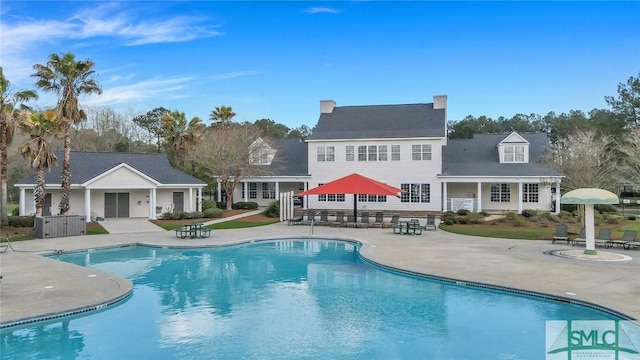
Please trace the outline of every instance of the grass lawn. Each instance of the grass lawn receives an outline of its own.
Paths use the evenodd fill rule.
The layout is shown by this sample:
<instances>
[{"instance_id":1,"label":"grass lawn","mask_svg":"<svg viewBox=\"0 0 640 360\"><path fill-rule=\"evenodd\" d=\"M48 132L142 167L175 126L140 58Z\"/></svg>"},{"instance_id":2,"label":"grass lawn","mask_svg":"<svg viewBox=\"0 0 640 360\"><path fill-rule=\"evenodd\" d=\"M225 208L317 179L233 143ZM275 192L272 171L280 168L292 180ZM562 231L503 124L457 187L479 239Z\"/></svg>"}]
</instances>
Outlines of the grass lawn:
<instances>
[{"instance_id":1,"label":"grass lawn","mask_svg":"<svg viewBox=\"0 0 640 360\"><path fill-rule=\"evenodd\" d=\"M479 224L459 224L449 225L441 224L440 229L451 232L465 235L485 237L538 240L551 240L555 232L555 226L557 223L551 220L541 221L536 221L518 215L517 219L510 220L506 218L487 221ZM622 237L624 230L636 230L640 235L640 219L633 221L626 218L621 218L618 224L610 224L604 221L596 227L596 233L601 228L612 229L612 239L619 239ZM580 223L576 221L567 222L570 235L578 235L580 231Z\"/></svg>"}]
</instances>

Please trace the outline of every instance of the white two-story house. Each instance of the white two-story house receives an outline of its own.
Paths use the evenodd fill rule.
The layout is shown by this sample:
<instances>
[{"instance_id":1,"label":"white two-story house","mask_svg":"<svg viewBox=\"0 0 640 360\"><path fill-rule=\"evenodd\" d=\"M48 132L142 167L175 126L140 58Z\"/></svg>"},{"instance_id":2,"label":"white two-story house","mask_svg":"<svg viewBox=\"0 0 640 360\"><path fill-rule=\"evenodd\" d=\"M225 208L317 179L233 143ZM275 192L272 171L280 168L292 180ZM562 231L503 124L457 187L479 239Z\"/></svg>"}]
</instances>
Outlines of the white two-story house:
<instances>
[{"instance_id":1,"label":"white two-story house","mask_svg":"<svg viewBox=\"0 0 640 360\"><path fill-rule=\"evenodd\" d=\"M358 195L358 210L381 211L418 211L437 212L464 208L474 211L521 211L525 209L559 210L559 186L562 176L559 172L543 165L541 159L548 146L546 134L502 134L478 135L471 139L447 140L447 96L433 96L433 103L389 105L339 106L332 100L320 101L320 116L313 133L306 139L306 143L297 143L293 140L269 140L272 150L264 165L272 167L271 175L244 179L234 195L237 200L255 201L262 205L275 200L279 192L307 190L354 172L405 190L399 197L368 195ZM304 204L305 208L338 210L352 208L351 194L308 195Z\"/></svg>"}]
</instances>

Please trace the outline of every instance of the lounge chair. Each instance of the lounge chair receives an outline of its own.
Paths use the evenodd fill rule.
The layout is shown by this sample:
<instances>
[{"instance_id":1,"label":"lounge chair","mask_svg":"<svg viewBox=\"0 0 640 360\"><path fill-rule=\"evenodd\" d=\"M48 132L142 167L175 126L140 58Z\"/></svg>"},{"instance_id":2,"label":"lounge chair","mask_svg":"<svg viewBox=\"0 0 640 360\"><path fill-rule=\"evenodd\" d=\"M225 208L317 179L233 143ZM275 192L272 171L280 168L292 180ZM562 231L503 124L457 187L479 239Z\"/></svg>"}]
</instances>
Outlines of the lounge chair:
<instances>
[{"instance_id":1,"label":"lounge chair","mask_svg":"<svg viewBox=\"0 0 640 360\"><path fill-rule=\"evenodd\" d=\"M568 228L566 224L562 223L556 225L556 231L552 239L552 243L554 243L557 241L566 241L568 245L570 241L569 239L568 232Z\"/></svg>"},{"instance_id":2,"label":"lounge chair","mask_svg":"<svg viewBox=\"0 0 640 360\"><path fill-rule=\"evenodd\" d=\"M393 215L389 223L383 223L383 228L392 228L397 225L398 225L399 219L399 215Z\"/></svg>"},{"instance_id":3,"label":"lounge chair","mask_svg":"<svg viewBox=\"0 0 640 360\"><path fill-rule=\"evenodd\" d=\"M574 246L578 244L585 243L586 243L586 236L585 229L583 228L581 228L579 236L573 239L572 241L572 245Z\"/></svg>"},{"instance_id":4,"label":"lounge chair","mask_svg":"<svg viewBox=\"0 0 640 360\"><path fill-rule=\"evenodd\" d=\"M611 240L607 242L606 241L605 247L612 247L615 245L619 246L623 246L628 243L634 242L636 241L637 231L633 230L625 230L621 239L619 240Z\"/></svg>"},{"instance_id":5,"label":"lounge chair","mask_svg":"<svg viewBox=\"0 0 640 360\"><path fill-rule=\"evenodd\" d=\"M623 245L624 249L630 249L633 247L640 247L640 240L639 242L637 238L633 241L628 242L624 244Z\"/></svg>"},{"instance_id":6,"label":"lounge chair","mask_svg":"<svg viewBox=\"0 0 640 360\"><path fill-rule=\"evenodd\" d=\"M307 214L307 218L303 222L304 225L309 225L315 222L315 211L313 210L308 210Z\"/></svg>"},{"instance_id":7,"label":"lounge chair","mask_svg":"<svg viewBox=\"0 0 640 360\"><path fill-rule=\"evenodd\" d=\"M375 215L375 220L373 224L371 225L374 227L378 227L383 228L384 226L384 216L383 212L376 212Z\"/></svg>"},{"instance_id":8,"label":"lounge chair","mask_svg":"<svg viewBox=\"0 0 640 360\"><path fill-rule=\"evenodd\" d=\"M346 224L347 227L354 226L352 227L357 227L357 224L356 219L354 215L347 215L347 219Z\"/></svg>"},{"instance_id":9,"label":"lounge chair","mask_svg":"<svg viewBox=\"0 0 640 360\"><path fill-rule=\"evenodd\" d=\"M301 225L303 222L304 217L301 214L300 216L296 216L290 219L288 219L288 225Z\"/></svg>"},{"instance_id":10,"label":"lounge chair","mask_svg":"<svg viewBox=\"0 0 640 360\"><path fill-rule=\"evenodd\" d=\"M436 231L437 229L437 227L435 219L436 218L434 214L428 214L427 217L427 221L423 228L426 230L432 230Z\"/></svg>"},{"instance_id":11,"label":"lounge chair","mask_svg":"<svg viewBox=\"0 0 640 360\"><path fill-rule=\"evenodd\" d=\"M361 215L361 221L360 225L363 227L369 227L370 224L369 219L369 212L363 212Z\"/></svg>"},{"instance_id":12,"label":"lounge chair","mask_svg":"<svg viewBox=\"0 0 640 360\"><path fill-rule=\"evenodd\" d=\"M391 220L390 224L390 228L392 228L393 232L397 234L401 234L403 230L404 226L404 224L399 223L399 215L394 215Z\"/></svg>"},{"instance_id":13,"label":"lounge chair","mask_svg":"<svg viewBox=\"0 0 640 360\"><path fill-rule=\"evenodd\" d=\"M611 229L600 229L597 236L595 238L595 244L596 246L600 245L606 247L606 243L611 240L611 233L612 233Z\"/></svg>"},{"instance_id":14,"label":"lounge chair","mask_svg":"<svg viewBox=\"0 0 640 360\"><path fill-rule=\"evenodd\" d=\"M316 224L319 225L326 225L329 223L328 216L328 211L326 210L321 210L320 213L320 217L319 221L316 221Z\"/></svg>"},{"instance_id":15,"label":"lounge chair","mask_svg":"<svg viewBox=\"0 0 640 360\"><path fill-rule=\"evenodd\" d=\"M604 246L607 242L611 240L611 230L609 229L600 229L597 235L594 240L595 242L595 246L601 245ZM579 237L573 240L573 245L584 243L586 243L585 229L581 229L581 232Z\"/></svg>"},{"instance_id":16,"label":"lounge chair","mask_svg":"<svg viewBox=\"0 0 640 360\"><path fill-rule=\"evenodd\" d=\"M336 214L336 220L330 224L332 225L330 226L340 227L344 227L347 225L345 221L345 215L344 211L337 211Z\"/></svg>"}]
</instances>

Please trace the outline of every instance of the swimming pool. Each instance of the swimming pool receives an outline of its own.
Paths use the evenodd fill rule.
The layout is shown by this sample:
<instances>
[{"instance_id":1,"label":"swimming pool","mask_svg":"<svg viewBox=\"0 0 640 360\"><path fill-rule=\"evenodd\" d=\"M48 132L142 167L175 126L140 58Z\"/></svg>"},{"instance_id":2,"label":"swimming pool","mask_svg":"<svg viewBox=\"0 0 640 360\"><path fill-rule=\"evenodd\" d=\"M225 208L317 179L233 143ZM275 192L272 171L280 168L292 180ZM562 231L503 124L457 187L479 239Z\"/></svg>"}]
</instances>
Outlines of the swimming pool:
<instances>
[{"instance_id":1,"label":"swimming pool","mask_svg":"<svg viewBox=\"0 0 640 360\"><path fill-rule=\"evenodd\" d=\"M190 249L169 249L138 246L59 255L60 260L94 268L131 279L134 284L133 295L126 301L107 310L2 330L0 348L1 359L352 359L539 359L545 357L545 320L600 320L615 319L612 315L586 307L500 291L474 288L397 273L374 266L362 260L354 243L335 241L279 240L216 248Z\"/></svg>"}]
</instances>

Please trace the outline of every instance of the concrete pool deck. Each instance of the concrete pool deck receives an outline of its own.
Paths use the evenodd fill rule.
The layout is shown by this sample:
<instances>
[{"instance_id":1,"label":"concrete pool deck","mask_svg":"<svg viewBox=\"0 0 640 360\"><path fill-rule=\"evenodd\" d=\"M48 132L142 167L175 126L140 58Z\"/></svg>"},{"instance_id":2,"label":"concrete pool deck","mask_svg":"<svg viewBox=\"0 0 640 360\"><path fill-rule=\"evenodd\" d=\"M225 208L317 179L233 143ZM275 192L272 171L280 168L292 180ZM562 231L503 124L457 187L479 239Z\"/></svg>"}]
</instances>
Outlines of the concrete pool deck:
<instances>
[{"instance_id":1,"label":"concrete pool deck","mask_svg":"<svg viewBox=\"0 0 640 360\"><path fill-rule=\"evenodd\" d=\"M548 255L548 251L580 249L570 245L539 241L485 238L459 235L441 231L427 231L420 235L397 235L390 229L370 228L366 229L298 226L287 226L286 222L260 227L214 231L209 239L177 239L173 231L141 233L80 236L26 241L11 243L13 248L0 255L0 272L3 277L0 283L0 324L6 326L46 316L95 308L127 296L132 290L131 281L92 269L62 262L39 255L63 251L83 250L136 244L155 246L194 247L226 245L254 240L285 238L320 238L355 240L363 244L360 254L368 260L391 267L471 283L479 283L546 294L556 298L580 301L606 308L632 319L640 319L640 250L604 249L598 251L625 255L632 259L624 261L597 261Z\"/></svg>"}]
</instances>

